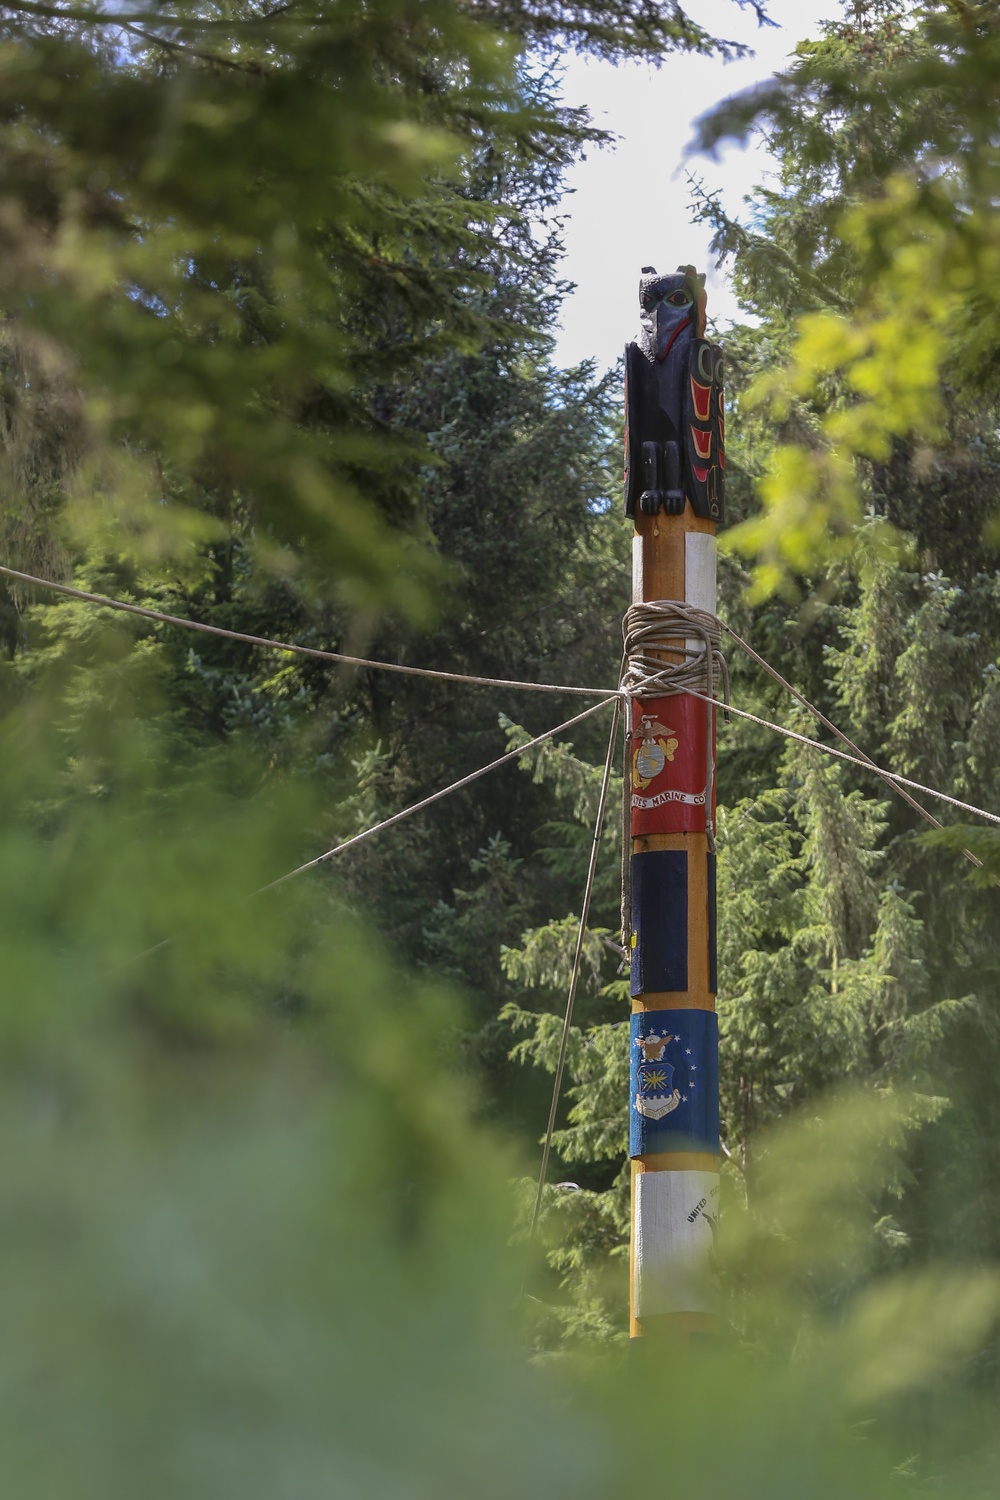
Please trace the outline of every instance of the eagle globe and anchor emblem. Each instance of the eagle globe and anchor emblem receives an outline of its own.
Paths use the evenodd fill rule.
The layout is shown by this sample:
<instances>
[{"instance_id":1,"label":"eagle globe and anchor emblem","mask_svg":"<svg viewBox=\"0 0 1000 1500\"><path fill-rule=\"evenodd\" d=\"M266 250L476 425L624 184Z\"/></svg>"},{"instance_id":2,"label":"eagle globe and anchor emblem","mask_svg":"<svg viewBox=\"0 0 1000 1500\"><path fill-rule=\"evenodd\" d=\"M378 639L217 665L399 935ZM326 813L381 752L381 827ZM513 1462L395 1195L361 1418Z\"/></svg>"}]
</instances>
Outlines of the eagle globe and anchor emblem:
<instances>
[{"instance_id":1,"label":"eagle globe and anchor emblem","mask_svg":"<svg viewBox=\"0 0 1000 1500\"><path fill-rule=\"evenodd\" d=\"M674 1083L675 1067L666 1060L666 1050L670 1042L682 1040L676 1034L651 1032L637 1038L635 1043L642 1055L637 1068L637 1090L634 1102L636 1111L648 1119L658 1120L673 1112L687 1098Z\"/></svg>"},{"instance_id":2,"label":"eagle globe and anchor emblem","mask_svg":"<svg viewBox=\"0 0 1000 1500\"><path fill-rule=\"evenodd\" d=\"M636 735L638 742L632 756L632 779L634 787L643 790L661 773L668 761L672 763L679 743L673 731L651 716L643 714Z\"/></svg>"}]
</instances>

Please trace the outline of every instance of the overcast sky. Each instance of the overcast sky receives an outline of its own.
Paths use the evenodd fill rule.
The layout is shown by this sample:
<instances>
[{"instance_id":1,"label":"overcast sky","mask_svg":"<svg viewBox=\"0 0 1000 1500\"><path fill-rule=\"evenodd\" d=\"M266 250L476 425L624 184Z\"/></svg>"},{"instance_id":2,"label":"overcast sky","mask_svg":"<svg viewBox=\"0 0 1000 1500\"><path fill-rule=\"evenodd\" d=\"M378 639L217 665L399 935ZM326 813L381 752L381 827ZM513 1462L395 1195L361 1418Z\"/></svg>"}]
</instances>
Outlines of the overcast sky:
<instances>
[{"instance_id":1,"label":"overcast sky","mask_svg":"<svg viewBox=\"0 0 1000 1500\"><path fill-rule=\"evenodd\" d=\"M759 29L751 10L740 11L731 0L692 0L688 12L715 34L748 43L756 50L753 58L727 64L711 58L671 56L658 71L644 64L613 65L575 58L568 63L563 91L567 104L587 103L596 122L621 137L616 147L593 152L570 172L565 273L579 288L565 303L555 359L562 366L595 356L601 369L613 363L637 330L637 281L642 264L667 272L689 262L708 274L709 314L723 324L738 313L723 273L716 272L708 257L708 226L690 224L687 169L704 178L707 188L720 190L729 213L743 212L742 200L769 170L766 152L759 146L726 149L717 160L684 154L692 135L692 121L717 101L778 71L798 40L817 35L820 20L841 15L839 0L768 0L768 11L780 27Z\"/></svg>"}]
</instances>

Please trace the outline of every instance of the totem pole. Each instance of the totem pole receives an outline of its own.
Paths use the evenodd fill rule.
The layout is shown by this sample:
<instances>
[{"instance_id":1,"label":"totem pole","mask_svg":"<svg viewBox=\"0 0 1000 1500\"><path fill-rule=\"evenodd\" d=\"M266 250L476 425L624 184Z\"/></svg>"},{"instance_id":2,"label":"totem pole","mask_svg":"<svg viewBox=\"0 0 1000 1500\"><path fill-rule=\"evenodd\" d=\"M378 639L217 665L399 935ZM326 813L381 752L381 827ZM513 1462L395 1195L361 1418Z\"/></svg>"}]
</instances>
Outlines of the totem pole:
<instances>
[{"instance_id":1,"label":"totem pole","mask_svg":"<svg viewBox=\"0 0 1000 1500\"><path fill-rule=\"evenodd\" d=\"M644 266L640 282L640 336L625 350L625 514L633 520L633 605L625 626L656 616L656 601L676 601L669 628L653 637L632 705L628 759L631 775L629 932L631 979L630 1155L632 1163L631 1324L633 1336L662 1325L687 1334L711 1330L714 1318L706 1290L719 1200L719 1139L714 808L715 710L681 686L650 684L650 664L698 666L699 653L711 652L704 621L716 612L716 530L724 505L724 425L721 350L705 339L705 280L690 267L663 276Z\"/></svg>"}]
</instances>

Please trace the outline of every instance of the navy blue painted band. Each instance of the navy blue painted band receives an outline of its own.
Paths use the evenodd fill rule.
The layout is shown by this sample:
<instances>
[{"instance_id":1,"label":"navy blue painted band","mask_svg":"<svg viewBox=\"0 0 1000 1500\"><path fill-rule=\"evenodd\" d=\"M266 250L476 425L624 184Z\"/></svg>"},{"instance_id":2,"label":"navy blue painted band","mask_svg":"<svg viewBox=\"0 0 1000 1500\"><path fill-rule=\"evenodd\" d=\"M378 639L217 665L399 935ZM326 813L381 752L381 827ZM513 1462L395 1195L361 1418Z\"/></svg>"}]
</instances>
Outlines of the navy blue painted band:
<instances>
[{"instance_id":1,"label":"navy blue painted band","mask_svg":"<svg viewBox=\"0 0 1000 1500\"><path fill-rule=\"evenodd\" d=\"M685 850L641 852L631 857L631 903L632 917L631 996L668 991L686 991L688 987L688 855Z\"/></svg>"},{"instance_id":2,"label":"navy blue painted band","mask_svg":"<svg viewBox=\"0 0 1000 1500\"><path fill-rule=\"evenodd\" d=\"M718 1023L716 1013L704 1010L654 1010L630 1017L630 1156L673 1151L719 1152L718 1045Z\"/></svg>"}]
</instances>

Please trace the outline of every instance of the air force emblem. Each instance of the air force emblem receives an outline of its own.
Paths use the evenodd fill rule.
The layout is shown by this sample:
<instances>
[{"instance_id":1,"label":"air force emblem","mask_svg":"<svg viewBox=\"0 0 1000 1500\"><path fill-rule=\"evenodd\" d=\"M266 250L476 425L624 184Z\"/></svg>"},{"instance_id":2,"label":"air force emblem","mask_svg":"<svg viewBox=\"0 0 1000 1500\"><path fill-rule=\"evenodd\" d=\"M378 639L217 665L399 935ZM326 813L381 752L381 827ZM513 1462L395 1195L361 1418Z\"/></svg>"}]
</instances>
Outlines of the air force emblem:
<instances>
[{"instance_id":1,"label":"air force emblem","mask_svg":"<svg viewBox=\"0 0 1000 1500\"><path fill-rule=\"evenodd\" d=\"M637 1068L637 1090L634 1102L636 1110L648 1119L659 1120L676 1109L681 1102L682 1097L679 1089L673 1086L675 1067L664 1059L669 1042L680 1039L668 1033L661 1036L655 1031L637 1039L635 1044L643 1054Z\"/></svg>"}]
</instances>

